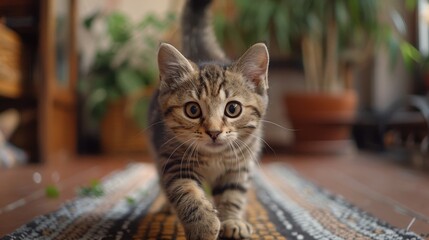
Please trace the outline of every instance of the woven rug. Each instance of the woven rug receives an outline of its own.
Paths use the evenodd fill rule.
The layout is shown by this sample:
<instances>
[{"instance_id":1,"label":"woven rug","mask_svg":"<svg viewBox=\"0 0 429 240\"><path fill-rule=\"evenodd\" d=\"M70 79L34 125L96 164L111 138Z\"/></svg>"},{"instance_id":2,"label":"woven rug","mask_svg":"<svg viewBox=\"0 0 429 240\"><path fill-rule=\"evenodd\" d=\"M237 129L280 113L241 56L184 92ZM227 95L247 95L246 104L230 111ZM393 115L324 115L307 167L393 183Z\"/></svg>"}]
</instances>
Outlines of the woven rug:
<instances>
[{"instance_id":1,"label":"woven rug","mask_svg":"<svg viewBox=\"0 0 429 240\"><path fill-rule=\"evenodd\" d=\"M163 211L164 199L160 193L155 168L149 164L138 163L130 165L125 169L109 176L103 181L102 186L105 194L99 198L85 197L79 197L66 203L56 211L36 218L2 239L10 239L185 239L183 230L175 216ZM285 165L280 163L274 163L263 166L256 174L254 178L254 188L249 193L249 204L247 210L247 219L255 229L252 239L359 239L421 239L417 234L403 230L395 228L386 223L367 214L338 196L332 194L307 181Z\"/></svg>"}]
</instances>

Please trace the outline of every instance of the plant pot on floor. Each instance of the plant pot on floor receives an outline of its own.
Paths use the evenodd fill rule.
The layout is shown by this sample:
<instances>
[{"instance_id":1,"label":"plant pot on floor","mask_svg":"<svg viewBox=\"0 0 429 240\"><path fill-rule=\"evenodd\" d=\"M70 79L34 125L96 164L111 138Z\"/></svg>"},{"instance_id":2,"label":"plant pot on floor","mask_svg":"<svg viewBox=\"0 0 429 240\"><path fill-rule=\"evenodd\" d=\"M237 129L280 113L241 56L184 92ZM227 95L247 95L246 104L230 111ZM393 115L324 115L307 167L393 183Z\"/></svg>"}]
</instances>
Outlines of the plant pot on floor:
<instances>
[{"instance_id":1,"label":"plant pot on floor","mask_svg":"<svg viewBox=\"0 0 429 240\"><path fill-rule=\"evenodd\" d=\"M143 153L148 152L148 142L145 131L138 127L134 119L126 112L127 106L125 99L121 99L110 104L106 113L101 122L100 129L100 140L102 152L106 154L120 154Z\"/></svg>"},{"instance_id":2,"label":"plant pot on floor","mask_svg":"<svg viewBox=\"0 0 429 240\"><path fill-rule=\"evenodd\" d=\"M351 127L355 119L357 108L357 96L355 91L345 91L340 93L289 93L284 97L284 101L287 108L287 114L292 124L295 136L295 140L291 148L292 151L303 153L323 153L328 154L343 153L353 149L354 145L351 139Z\"/></svg>"}]
</instances>

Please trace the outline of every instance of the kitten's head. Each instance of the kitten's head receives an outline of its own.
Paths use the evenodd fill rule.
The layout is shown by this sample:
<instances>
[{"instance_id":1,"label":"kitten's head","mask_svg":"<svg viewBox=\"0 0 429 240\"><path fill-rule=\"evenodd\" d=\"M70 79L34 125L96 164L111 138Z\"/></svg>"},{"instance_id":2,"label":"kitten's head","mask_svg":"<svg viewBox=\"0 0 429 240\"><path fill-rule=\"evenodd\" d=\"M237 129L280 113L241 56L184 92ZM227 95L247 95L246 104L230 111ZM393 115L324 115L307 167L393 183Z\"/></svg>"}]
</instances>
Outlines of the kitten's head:
<instances>
[{"instance_id":1,"label":"kitten's head","mask_svg":"<svg viewBox=\"0 0 429 240\"><path fill-rule=\"evenodd\" d=\"M243 56L235 62L227 66L223 66L215 63L209 63L197 65L184 57L179 51L169 44L161 44L158 54L158 62L160 74L160 90L159 103L168 129L184 144L196 146L201 151L215 153L241 145L260 128L260 121L265 113L268 102L267 92L268 86L267 74L269 59L268 51L264 44L258 43L249 48Z\"/></svg>"}]
</instances>

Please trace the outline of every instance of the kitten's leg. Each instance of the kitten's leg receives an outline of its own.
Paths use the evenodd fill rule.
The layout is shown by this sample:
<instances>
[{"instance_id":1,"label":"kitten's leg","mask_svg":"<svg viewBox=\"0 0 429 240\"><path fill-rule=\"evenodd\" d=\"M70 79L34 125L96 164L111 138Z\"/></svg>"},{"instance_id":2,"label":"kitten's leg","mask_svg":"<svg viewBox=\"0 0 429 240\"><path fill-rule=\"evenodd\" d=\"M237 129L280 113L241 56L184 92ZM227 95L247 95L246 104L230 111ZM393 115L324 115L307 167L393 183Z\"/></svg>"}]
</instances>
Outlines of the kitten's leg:
<instances>
[{"instance_id":1,"label":"kitten's leg","mask_svg":"<svg viewBox=\"0 0 429 240\"><path fill-rule=\"evenodd\" d=\"M211 202L207 199L203 190L201 187L201 183L197 174L186 171L186 174L174 173L165 173L162 180L166 195L178 216L184 228L188 240L213 240L217 239L220 227L220 222L217 216L217 212Z\"/></svg>"},{"instance_id":2,"label":"kitten's leg","mask_svg":"<svg viewBox=\"0 0 429 240\"><path fill-rule=\"evenodd\" d=\"M213 194L219 213L219 217L221 221L221 228L219 236L222 238L235 239L249 239L252 233L252 226L243 219L243 215L247 201L246 193L249 185L248 174L246 173L239 174L230 174L223 176L213 188Z\"/></svg>"}]
</instances>

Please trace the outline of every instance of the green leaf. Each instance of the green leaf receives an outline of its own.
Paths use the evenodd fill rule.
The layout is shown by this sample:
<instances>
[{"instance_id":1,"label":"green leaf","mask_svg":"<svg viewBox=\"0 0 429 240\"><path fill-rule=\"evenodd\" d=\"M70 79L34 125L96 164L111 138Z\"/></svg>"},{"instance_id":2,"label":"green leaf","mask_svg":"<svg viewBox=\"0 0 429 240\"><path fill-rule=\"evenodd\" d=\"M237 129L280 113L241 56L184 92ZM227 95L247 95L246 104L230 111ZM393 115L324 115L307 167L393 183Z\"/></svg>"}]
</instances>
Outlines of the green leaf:
<instances>
[{"instance_id":1,"label":"green leaf","mask_svg":"<svg viewBox=\"0 0 429 240\"><path fill-rule=\"evenodd\" d=\"M149 35L144 37L144 42L149 48L156 49L159 44L159 41L153 38L153 37ZM153 59L153 56L152 57Z\"/></svg>"},{"instance_id":2,"label":"green leaf","mask_svg":"<svg viewBox=\"0 0 429 240\"><path fill-rule=\"evenodd\" d=\"M118 90L116 86L109 86L106 91L107 95L107 101L109 102L114 101L122 97L123 95L119 89Z\"/></svg>"},{"instance_id":3,"label":"green leaf","mask_svg":"<svg viewBox=\"0 0 429 240\"><path fill-rule=\"evenodd\" d=\"M125 15L118 12L115 12L107 16L107 22L108 32L110 36L113 41L119 43L123 43L127 41L131 36L130 29L131 25L129 20Z\"/></svg>"},{"instance_id":4,"label":"green leaf","mask_svg":"<svg viewBox=\"0 0 429 240\"><path fill-rule=\"evenodd\" d=\"M154 23L156 18L153 14L149 13L151 14L146 15L137 25L137 27L141 30L145 30L146 28Z\"/></svg>"},{"instance_id":5,"label":"green leaf","mask_svg":"<svg viewBox=\"0 0 429 240\"><path fill-rule=\"evenodd\" d=\"M324 24L321 22L319 17L315 14L309 14L306 16L307 30L306 28L307 33L308 33L313 36L321 36L323 32Z\"/></svg>"},{"instance_id":6,"label":"green leaf","mask_svg":"<svg viewBox=\"0 0 429 240\"><path fill-rule=\"evenodd\" d=\"M398 57L399 49L399 43L396 38L390 37L387 43L390 60L390 66L393 68L395 64Z\"/></svg>"},{"instance_id":7,"label":"green leaf","mask_svg":"<svg viewBox=\"0 0 429 240\"><path fill-rule=\"evenodd\" d=\"M225 34L227 26L226 27L227 23L225 16L226 15L220 14L215 14L213 17L213 22L216 38L221 45L222 46L224 46Z\"/></svg>"},{"instance_id":8,"label":"green leaf","mask_svg":"<svg viewBox=\"0 0 429 240\"><path fill-rule=\"evenodd\" d=\"M136 204L136 200L132 197L128 196L127 195L126 200L129 205L135 205Z\"/></svg>"},{"instance_id":9,"label":"green leaf","mask_svg":"<svg viewBox=\"0 0 429 240\"><path fill-rule=\"evenodd\" d=\"M175 12L171 11L169 11L168 13L167 11L166 17L166 21L171 24L173 22L177 19L177 16Z\"/></svg>"},{"instance_id":10,"label":"green leaf","mask_svg":"<svg viewBox=\"0 0 429 240\"><path fill-rule=\"evenodd\" d=\"M422 59L422 57L420 53L414 46L409 43L404 41L400 45L400 49L405 63L407 67L407 68L411 69L412 67L412 63L415 62L420 62Z\"/></svg>"},{"instance_id":11,"label":"green leaf","mask_svg":"<svg viewBox=\"0 0 429 240\"><path fill-rule=\"evenodd\" d=\"M115 52L112 48L111 50L103 52L99 51L96 55L95 60L93 64L92 69L94 71L100 71L104 74L106 70L111 70L111 63L114 58L116 54L116 50Z\"/></svg>"},{"instance_id":12,"label":"green leaf","mask_svg":"<svg viewBox=\"0 0 429 240\"><path fill-rule=\"evenodd\" d=\"M252 17L258 18L258 21L256 21L257 25L255 26L254 27L253 31L255 31L256 29L257 34L255 39L252 40L257 41L266 41L269 36L268 37L269 26L270 20L274 10L275 10L275 6L272 1L264 1L264 4L260 5L260 7L258 11L258 14L256 14Z\"/></svg>"},{"instance_id":13,"label":"green leaf","mask_svg":"<svg viewBox=\"0 0 429 240\"><path fill-rule=\"evenodd\" d=\"M105 89L106 88L101 87L96 89L92 92L89 95L86 102L86 107L94 119L99 120L103 117L107 108L107 93Z\"/></svg>"},{"instance_id":14,"label":"green leaf","mask_svg":"<svg viewBox=\"0 0 429 240\"><path fill-rule=\"evenodd\" d=\"M360 10L359 1L361 0L348 0L350 1L346 1L348 12L350 16L351 20L351 22L358 22L360 18L360 13L359 8Z\"/></svg>"},{"instance_id":15,"label":"green leaf","mask_svg":"<svg viewBox=\"0 0 429 240\"><path fill-rule=\"evenodd\" d=\"M346 28L347 28L349 21L349 14L347 10L346 3L342 1L340 1L336 4L335 9L335 16L336 20L338 23L339 27L343 29Z\"/></svg>"},{"instance_id":16,"label":"green leaf","mask_svg":"<svg viewBox=\"0 0 429 240\"><path fill-rule=\"evenodd\" d=\"M86 29L90 29L91 28L94 21L99 15L99 14L100 13L96 12L92 14L87 17L83 20L83 24Z\"/></svg>"},{"instance_id":17,"label":"green leaf","mask_svg":"<svg viewBox=\"0 0 429 240\"><path fill-rule=\"evenodd\" d=\"M276 38L278 45L279 46L281 50L289 50L290 48L290 41L289 37L290 33L290 29L288 20L287 16L287 12L285 12L282 8L278 8L274 17L274 24L276 32Z\"/></svg>"},{"instance_id":18,"label":"green leaf","mask_svg":"<svg viewBox=\"0 0 429 240\"><path fill-rule=\"evenodd\" d=\"M79 79L77 83L77 90L78 92L83 94L87 94L91 87L88 81L87 80L89 79L85 79L86 78L82 79Z\"/></svg>"},{"instance_id":19,"label":"green leaf","mask_svg":"<svg viewBox=\"0 0 429 240\"><path fill-rule=\"evenodd\" d=\"M405 0L405 4L406 8L410 11L414 10L417 6L417 0Z\"/></svg>"},{"instance_id":20,"label":"green leaf","mask_svg":"<svg viewBox=\"0 0 429 240\"><path fill-rule=\"evenodd\" d=\"M85 186L81 187L78 191L79 196L86 197L100 197L104 195L104 190L101 184L98 180L93 180L90 184L89 186Z\"/></svg>"},{"instance_id":21,"label":"green leaf","mask_svg":"<svg viewBox=\"0 0 429 240\"><path fill-rule=\"evenodd\" d=\"M118 71L117 79L116 80L119 87L122 92L126 94L133 92L140 89L143 86L142 81L141 75L137 70L129 68L123 68Z\"/></svg>"},{"instance_id":22,"label":"green leaf","mask_svg":"<svg viewBox=\"0 0 429 240\"><path fill-rule=\"evenodd\" d=\"M45 196L49 198L58 198L60 194L60 192L58 188L54 185L48 185L45 189Z\"/></svg>"},{"instance_id":23,"label":"green leaf","mask_svg":"<svg viewBox=\"0 0 429 240\"><path fill-rule=\"evenodd\" d=\"M205 193L209 196L213 195L212 194L212 189L209 184L205 181L202 183L202 188Z\"/></svg>"}]
</instances>

